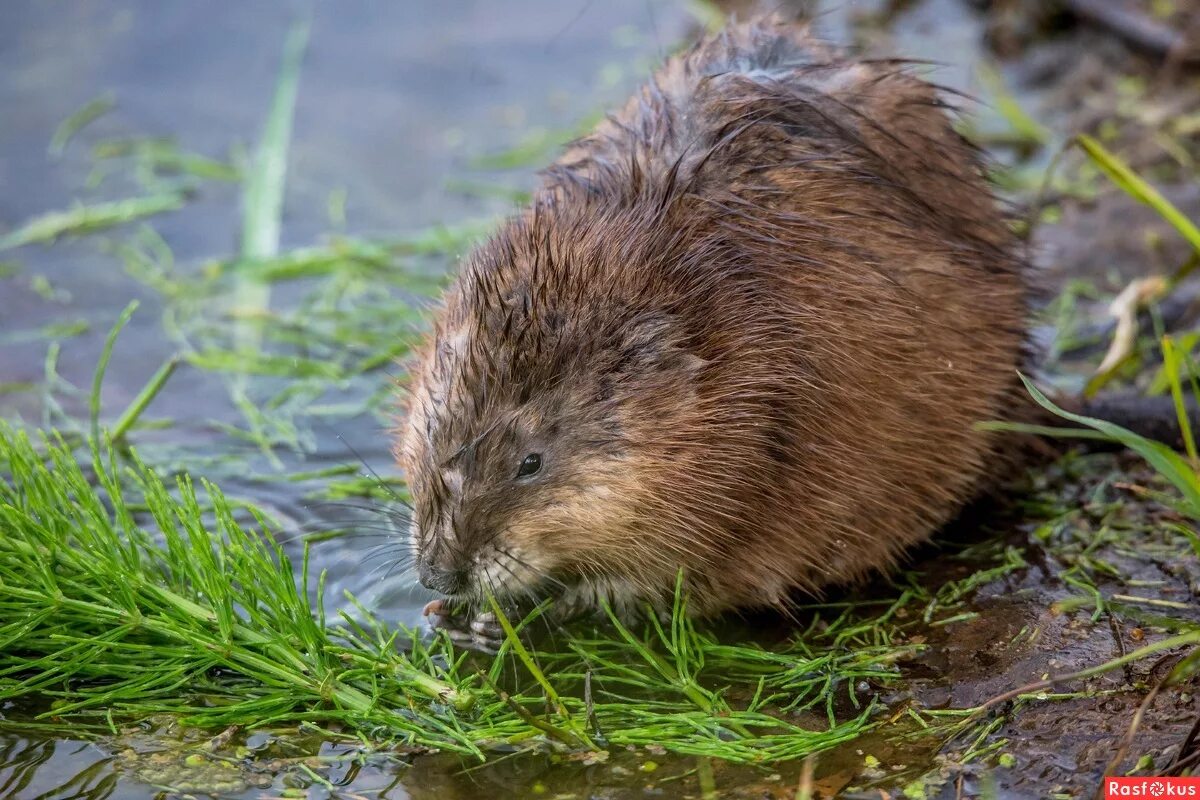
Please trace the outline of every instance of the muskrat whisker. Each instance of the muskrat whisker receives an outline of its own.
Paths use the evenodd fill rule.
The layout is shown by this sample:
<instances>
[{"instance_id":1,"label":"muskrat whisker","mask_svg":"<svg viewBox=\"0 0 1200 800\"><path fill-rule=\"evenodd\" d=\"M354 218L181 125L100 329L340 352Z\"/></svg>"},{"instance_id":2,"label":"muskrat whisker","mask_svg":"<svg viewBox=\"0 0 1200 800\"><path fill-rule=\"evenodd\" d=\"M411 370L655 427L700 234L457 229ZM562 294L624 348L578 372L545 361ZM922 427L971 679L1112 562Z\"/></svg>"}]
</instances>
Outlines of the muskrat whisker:
<instances>
[{"instance_id":1,"label":"muskrat whisker","mask_svg":"<svg viewBox=\"0 0 1200 800\"><path fill-rule=\"evenodd\" d=\"M363 524L359 522L350 522L345 525L351 531L351 535L358 536L391 536L397 539L407 538L407 531L388 525L375 525ZM373 533L358 533L361 531L368 531Z\"/></svg>"},{"instance_id":2,"label":"muskrat whisker","mask_svg":"<svg viewBox=\"0 0 1200 800\"><path fill-rule=\"evenodd\" d=\"M389 507L375 504L367 504L353 503L345 501L311 501L304 504L304 508L345 508L379 514L382 513L389 513Z\"/></svg>"},{"instance_id":3,"label":"muskrat whisker","mask_svg":"<svg viewBox=\"0 0 1200 800\"><path fill-rule=\"evenodd\" d=\"M364 558L369 558L374 555L390 550L411 557L411 549L404 547L401 543L395 542L383 542L385 543L375 545L367 549L363 554Z\"/></svg>"},{"instance_id":4,"label":"muskrat whisker","mask_svg":"<svg viewBox=\"0 0 1200 800\"><path fill-rule=\"evenodd\" d=\"M372 545L364 550L356 550L343 554L336 560L332 562L327 566L339 564L348 559L355 558L361 561L370 561L382 554L391 553L408 559L412 558L412 551L398 542L384 541L384 542Z\"/></svg>"},{"instance_id":5,"label":"muskrat whisker","mask_svg":"<svg viewBox=\"0 0 1200 800\"><path fill-rule=\"evenodd\" d=\"M303 506L307 509L335 508L356 511L375 516L382 516L392 520L397 523L406 525L410 523L413 515L412 509L395 508L384 505L371 506L340 502L326 502L322 503L310 503Z\"/></svg>"},{"instance_id":6,"label":"muskrat whisker","mask_svg":"<svg viewBox=\"0 0 1200 800\"><path fill-rule=\"evenodd\" d=\"M527 582L522 579L510 566L503 561L498 560L493 562L494 566L504 570L513 579L514 584L507 593L512 594L512 590L516 590L523 593L531 592ZM489 570L485 570L484 574L488 576L488 581L491 582Z\"/></svg>"},{"instance_id":7,"label":"muskrat whisker","mask_svg":"<svg viewBox=\"0 0 1200 800\"><path fill-rule=\"evenodd\" d=\"M406 559L398 559L382 564L366 576L368 579L376 571L386 565L387 569L379 580L381 582L386 582L390 580L394 574L397 567L404 567L400 574L404 574L404 570L409 569L410 565Z\"/></svg>"},{"instance_id":8,"label":"muskrat whisker","mask_svg":"<svg viewBox=\"0 0 1200 800\"><path fill-rule=\"evenodd\" d=\"M352 523L307 530L299 530L276 537L276 542L281 545L288 545L300 541L320 537L327 538L352 539L356 541L366 539L401 539L401 534L394 529L386 526L364 526Z\"/></svg>"},{"instance_id":9,"label":"muskrat whisker","mask_svg":"<svg viewBox=\"0 0 1200 800\"><path fill-rule=\"evenodd\" d=\"M411 510L413 506L404 498L388 483L381 477L378 473L353 446L348 443L341 434L335 432L336 437L362 464L367 471L370 477L374 478L378 486L388 493L393 501Z\"/></svg>"},{"instance_id":10,"label":"muskrat whisker","mask_svg":"<svg viewBox=\"0 0 1200 800\"><path fill-rule=\"evenodd\" d=\"M533 566L526 561L517 556L507 549L497 546L493 546L495 550L526 569L539 580L549 582L562 590L567 588L565 583L544 570Z\"/></svg>"},{"instance_id":11,"label":"muskrat whisker","mask_svg":"<svg viewBox=\"0 0 1200 800\"><path fill-rule=\"evenodd\" d=\"M338 529L355 530L376 530L391 531L399 535L406 531L407 526L401 527L394 523L377 524L376 518L350 517L333 517L313 520L294 526L292 533L305 533L313 531L325 532Z\"/></svg>"},{"instance_id":12,"label":"muskrat whisker","mask_svg":"<svg viewBox=\"0 0 1200 800\"><path fill-rule=\"evenodd\" d=\"M401 569L392 576L391 580L395 580L407 583L413 584L417 583L416 576L413 563L407 563Z\"/></svg>"},{"instance_id":13,"label":"muskrat whisker","mask_svg":"<svg viewBox=\"0 0 1200 800\"><path fill-rule=\"evenodd\" d=\"M335 568L347 563L360 565L365 561L375 561L380 559L374 556L368 556L360 551L344 553L334 559L323 562L322 567L331 571ZM370 570L357 578L365 582L370 579L372 575L397 561L407 561L411 560L407 556L397 559L383 559Z\"/></svg>"},{"instance_id":14,"label":"muskrat whisker","mask_svg":"<svg viewBox=\"0 0 1200 800\"><path fill-rule=\"evenodd\" d=\"M373 532L365 533L360 531L363 530L351 524L344 527L315 528L307 531L300 531L276 537L276 543L283 545L293 544L298 541L320 537L325 538L341 538L358 540L362 539L393 538L396 534L389 529L383 528L375 529L383 532Z\"/></svg>"}]
</instances>

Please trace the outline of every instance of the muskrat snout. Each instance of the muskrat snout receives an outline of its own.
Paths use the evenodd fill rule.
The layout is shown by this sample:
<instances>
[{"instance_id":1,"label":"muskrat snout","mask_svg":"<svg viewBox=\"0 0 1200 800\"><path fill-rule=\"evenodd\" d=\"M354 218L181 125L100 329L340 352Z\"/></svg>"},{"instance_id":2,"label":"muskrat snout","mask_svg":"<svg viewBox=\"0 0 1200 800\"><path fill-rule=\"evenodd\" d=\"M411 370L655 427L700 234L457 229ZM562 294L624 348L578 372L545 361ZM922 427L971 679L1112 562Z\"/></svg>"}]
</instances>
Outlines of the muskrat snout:
<instances>
[{"instance_id":1,"label":"muskrat snout","mask_svg":"<svg viewBox=\"0 0 1200 800\"><path fill-rule=\"evenodd\" d=\"M419 582L427 589L449 596L461 595L468 591L472 582L471 570L457 559L453 559L447 547L432 547L426 552L419 552L416 561Z\"/></svg>"},{"instance_id":2,"label":"muskrat snout","mask_svg":"<svg viewBox=\"0 0 1200 800\"><path fill-rule=\"evenodd\" d=\"M467 570L460 568L447 568L425 562L418 564L418 581L426 588L450 596L460 594L469 586L470 576Z\"/></svg>"}]
</instances>

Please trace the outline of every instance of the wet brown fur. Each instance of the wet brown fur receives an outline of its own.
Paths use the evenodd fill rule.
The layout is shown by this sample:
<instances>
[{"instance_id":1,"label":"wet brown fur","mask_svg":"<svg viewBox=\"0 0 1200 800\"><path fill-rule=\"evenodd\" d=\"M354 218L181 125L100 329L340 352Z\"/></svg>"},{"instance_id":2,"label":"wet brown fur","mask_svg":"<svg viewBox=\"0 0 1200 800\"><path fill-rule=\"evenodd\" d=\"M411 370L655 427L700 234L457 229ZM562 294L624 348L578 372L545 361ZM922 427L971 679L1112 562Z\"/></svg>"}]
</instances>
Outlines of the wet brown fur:
<instances>
[{"instance_id":1,"label":"wet brown fur","mask_svg":"<svg viewBox=\"0 0 1200 800\"><path fill-rule=\"evenodd\" d=\"M953 130L944 98L902 62L852 60L796 26L766 19L732 27L668 61L638 94L549 168L531 206L474 253L449 292L415 367L397 453L411 484L415 506L414 543L419 560L471 574L465 597L489 587L507 595L553 590L584 607L604 596L622 605L668 599L683 567L694 611L709 614L732 608L786 605L796 592L864 578L893 564L901 553L952 518L1003 461L998 435L974 430L975 422L1011 418L1025 335L1025 273L1012 235L989 190L977 152ZM531 479L515 479L522 457L542 453L543 470Z\"/></svg>"}]
</instances>

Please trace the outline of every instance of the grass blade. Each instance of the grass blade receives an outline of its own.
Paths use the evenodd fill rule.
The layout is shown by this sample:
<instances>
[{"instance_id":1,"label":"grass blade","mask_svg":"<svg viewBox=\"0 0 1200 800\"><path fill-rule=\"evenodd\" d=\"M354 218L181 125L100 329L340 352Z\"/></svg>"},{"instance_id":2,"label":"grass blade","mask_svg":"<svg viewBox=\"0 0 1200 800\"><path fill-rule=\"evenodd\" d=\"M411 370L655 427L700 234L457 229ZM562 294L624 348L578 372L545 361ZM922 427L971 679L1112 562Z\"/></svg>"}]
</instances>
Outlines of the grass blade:
<instances>
[{"instance_id":1,"label":"grass blade","mask_svg":"<svg viewBox=\"0 0 1200 800\"><path fill-rule=\"evenodd\" d=\"M106 339L93 376L93 380L89 403L89 417L93 443L101 442L99 424L101 408L101 390L105 373L113 351L117 337L139 306L139 302L135 300L129 303L121 313Z\"/></svg>"},{"instance_id":2,"label":"grass blade","mask_svg":"<svg viewBox=\"0 0 1200 800\"><path fill-rule=\"evenodd\" d=\"M51 242L65 235L76 235L131 222L153 215L176 210L184 205L184 197L178 193L167 193L80 206L67 211L50 212L31 219L19 227L0 237L0 252L29 244Z\"/></svg>"},{"instance_id":3,"label":"grass blade","mask_svg":"<svg viewBox=\"0 0 1200 800\"><path fill-rule=\"evenodd\" d=\"M1042 407L1060 417L1100 432L1137 453L1174 486L1180 491L1189 514L1200 518L1200 479L1185 459L1166 445L1150 440L1122 427L1106 421L1069 412L1057 406L1050 400L1025 376L1021 375L1021 379L1032 397Z\"/></svg>"},{"instance_id":4,"label":"grass blade","mask_svg":"<svg viewBox=\"0 0 1200 800\"><path fill-rule=\"evenodd\" d=\"M1180 233L1196 251L1200 253L1200 229L1194 224L1155 188L1135 173L1123 160L1107 149L1097 140L1086 134L1079 134L1075 139L1092 161L1120 188L1135 199L1151 207Z\"/></svg>"},{"instance_id":5,"label":"grass blade","mask_svg":"<svg viewBox=\"0 0 1200 800\"><path fill-rule=\"evenodd\" d=\"M114 442L120 442L159 392L181 362L180 356L174 355L164 362L134 399L126 410L118 419L111 432L111 437Z\"/></svg>"},{"instance_id":6,"label":"grass blade","mask_svg":"<svg viewBox=\"0 0 1200 800\"><path fill-rule=\"evenodd\" d=\"M253 167L246 176L243 199L242 257L248 259L268 259L278 254L288 155L301 65L309 34L309 23L301 22L292 27L286 39L280 73L271 107Z\"/></svg>"},{"instance_id":7,"label":"grass blade","mask_svg":"<svg viewBox=\"0 0 1200 800\"><path fill-rule=\"evenodd\" d=\"M1163 335L1161 343L1164 360L1163 368L1169 383L1178 422L1186 450L1194 473L1200 463L1183 393L1181 379L1182 357L1169 337Z\"/></svg>"},{"instance_id":8,"label":"grass blade","mask_svg":"<svg viewBox=\"0 0 1200 800\"><path fill-rule=\"evenodd\" d=\"M271 285L255 276L254 265L271 259L278 255L289 150L301 65L309 34L309 23L301 22L294 25L286 38L279 77L271 106L253 165L246 175L243 191L242 260L248 263L248 268L240 271L231 295L230 314L240 321L234 327L235 350L256 354L261 350L262 338L259 326L246 322L265 315L270 303ZM262 433L262 426L249 395L247 374L234 375L230 386L231 396L236 406L241 409L264 454L278 467L279 463Z\"/></svg>"},{"instance_id":9,"label":"grass blade","mask_svg":"<svg viewBox=\"0 0 1200 800\"><path fill-rule=\"evenodd\" d=\"M56 159L61 157L71 139L85 126L112 110L116 105L115 97L112 93L108 92L90 101L67 117L56 129L48 147L48 156Z\"/></svg>"}]
</instances>

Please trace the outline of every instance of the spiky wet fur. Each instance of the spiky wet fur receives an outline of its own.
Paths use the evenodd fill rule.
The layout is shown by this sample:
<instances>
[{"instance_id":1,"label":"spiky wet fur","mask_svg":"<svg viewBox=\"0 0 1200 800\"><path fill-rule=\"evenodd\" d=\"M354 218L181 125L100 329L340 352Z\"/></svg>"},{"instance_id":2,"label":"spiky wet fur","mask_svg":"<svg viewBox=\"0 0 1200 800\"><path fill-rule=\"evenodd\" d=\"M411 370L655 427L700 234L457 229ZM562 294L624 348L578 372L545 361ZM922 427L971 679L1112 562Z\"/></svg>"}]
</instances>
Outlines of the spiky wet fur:
<instances>
[{"instance_id":1,"label":"spiky wet fur","mask_svg":"<svg viewBox=\"0 0 1200 800\"><path fill-rule=\"evenodd\" d=\"M415 506L413 541L419 560L471 569L470 598L489 587L504 595L556 591L572 606L594 605L601 596L627 606L669 600L682 566L693 610L706 615L730 608L786 605L796 592L852 581L889 566L907 546L926 538L970 500L1001 458L994 434L972 429L977 421L1009 418L1024 339L1025 285L1013 237L989 192L976 151L953 131L943 97L902 62L853 60L794 26L766 19L730 28L667 62L638 94L549 168L531 206L474 253L449 291L413 372L398 454L410 480ZM516 481L517 466L527 452L543 453L542 473Z\"/></svg>"}]
</instances>

